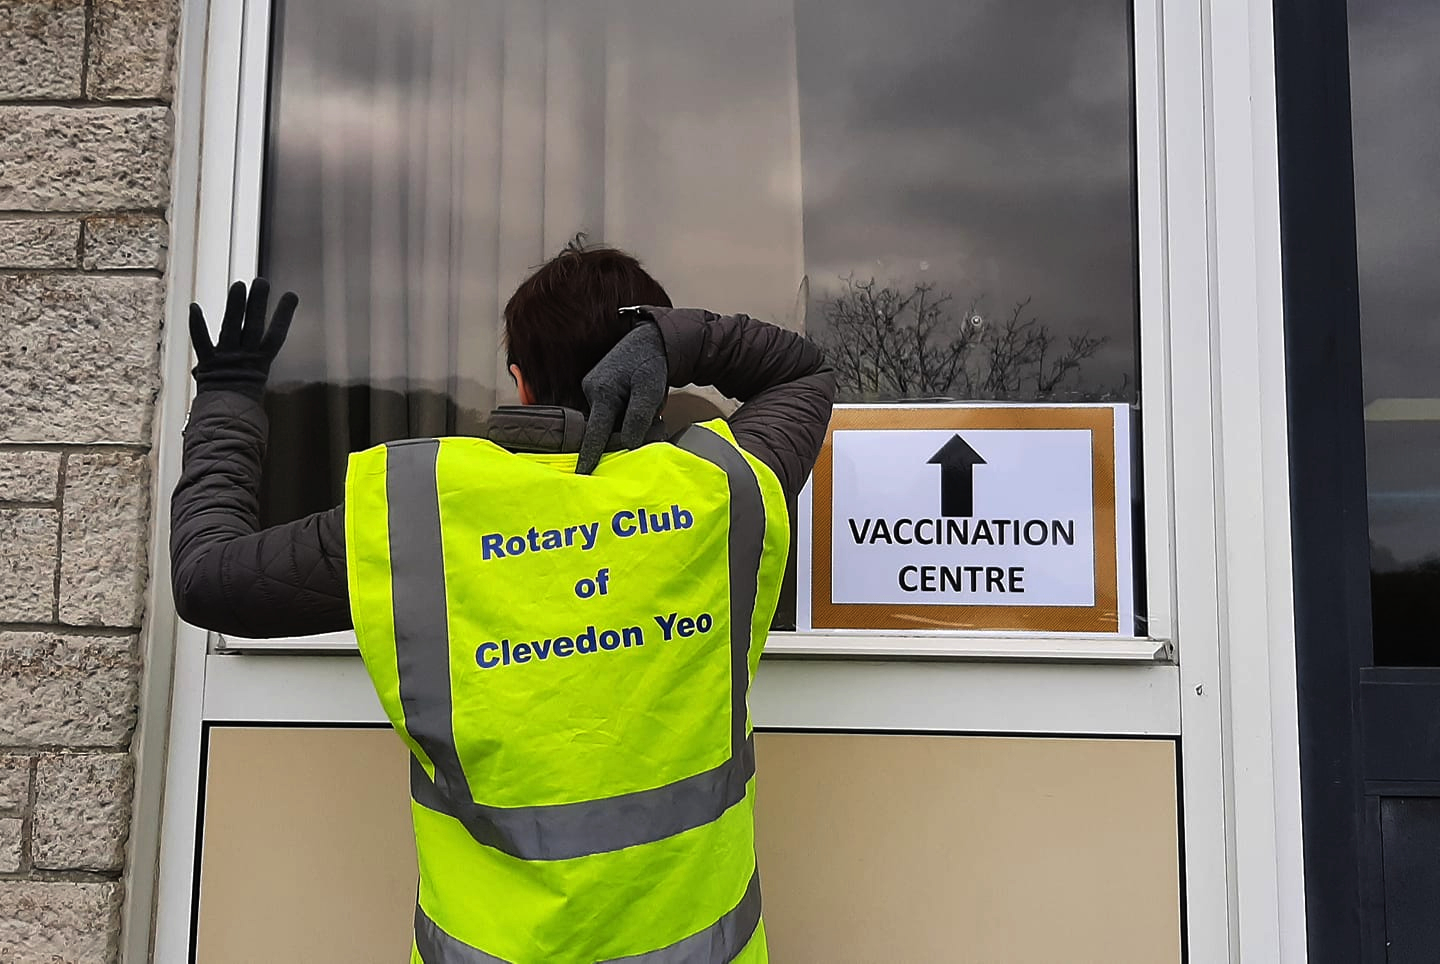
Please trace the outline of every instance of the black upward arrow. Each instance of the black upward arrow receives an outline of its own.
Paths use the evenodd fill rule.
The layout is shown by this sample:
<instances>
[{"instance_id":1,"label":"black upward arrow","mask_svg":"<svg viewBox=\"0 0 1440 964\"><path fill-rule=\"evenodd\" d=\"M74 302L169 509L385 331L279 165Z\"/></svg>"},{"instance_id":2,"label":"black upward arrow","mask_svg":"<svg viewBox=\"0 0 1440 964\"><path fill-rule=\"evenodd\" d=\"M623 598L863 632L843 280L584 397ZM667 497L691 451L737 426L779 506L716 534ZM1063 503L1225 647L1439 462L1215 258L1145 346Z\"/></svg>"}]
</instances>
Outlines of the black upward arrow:
<instances>
[{"instance_id":1,"label":"black upward arrow","mask_svg":"<svg viewBox=\"0 0 1440 964\"><path fill-rule=\"evenodd\" d=\"M941 514L946 517L968 517L973 515L973 470L976 465L986 464L986 460L957 434L956 434L929 459L927 464L937 464L941 466Z\"/></svg>"}]
</instances>

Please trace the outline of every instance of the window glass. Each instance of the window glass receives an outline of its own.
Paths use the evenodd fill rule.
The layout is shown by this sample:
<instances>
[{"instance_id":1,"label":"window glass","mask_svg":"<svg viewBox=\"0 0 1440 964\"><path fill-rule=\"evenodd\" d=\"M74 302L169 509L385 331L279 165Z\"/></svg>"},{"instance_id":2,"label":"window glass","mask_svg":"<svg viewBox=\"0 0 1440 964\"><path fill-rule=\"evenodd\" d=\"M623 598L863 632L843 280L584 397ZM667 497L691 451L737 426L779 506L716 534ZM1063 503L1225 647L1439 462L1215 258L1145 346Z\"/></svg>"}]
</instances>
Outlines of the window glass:
<instances>
[{"instance_id":1,"label":"window glass","mask_svg":"<svg viewBox=\"0 0 1440 964\"><path fill-rule=\"evenodd\" d=\"M832 351L846 402L904 398L1131 400L1137 370L1130 59L1127 4L1114 2L1037 0L1004 3L909 0L900 4L799 0L796 6L809 329Z\"/></svg>"},{"instance_id":2,"label":"window glass","mask_svg":"<svg viewBox=\"0 0 1440 964\"><path fill-rule=\"evenodd\" d=\"M497 341L501 308L518 282L578 232L637 253L678 303L752 315L807 332L825 345L841 374L842 399L1134 400L1138 369L1129 5L1121 0L901 0L883 5L867 0L491 0L280 0L275 15L261 266L275 284L301 293L301 314L274 374L264 516L274 522L330 506L340 496L346 452L395 437L475 431L493 404L515 401Z\"/></svg>"},{"instance_id":3,"label":"window glass","mask_svg":"<svg viewBox=\"0 0 1440 964\"><path fill-rule=\"evenodd\" d=\"M1440 665L1433 627L1440 621L1440 271L1440 99L1440 63L1434 56L1434 39L1440 35L1440 6L1430 2L1354 0L1349 4L1352 103L1369 502L1375 660L1378 665Z\"/></svg>"}]
</instances>

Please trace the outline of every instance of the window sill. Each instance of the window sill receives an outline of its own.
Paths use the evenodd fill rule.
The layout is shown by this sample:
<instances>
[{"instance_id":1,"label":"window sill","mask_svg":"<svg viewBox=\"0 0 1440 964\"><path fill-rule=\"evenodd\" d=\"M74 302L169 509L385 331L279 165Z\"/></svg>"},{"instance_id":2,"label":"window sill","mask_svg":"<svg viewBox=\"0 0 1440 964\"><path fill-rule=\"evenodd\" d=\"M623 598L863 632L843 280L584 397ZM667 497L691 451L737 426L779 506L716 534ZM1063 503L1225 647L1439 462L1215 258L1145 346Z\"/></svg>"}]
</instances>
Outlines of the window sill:
<instances>
[{"instance_id":1,"label":"window sill","mask_svg":"<svg viewBox=\"0 0 1440 964\"><path fill-rule=\"evenodd\" d=\"M1099 636L1085 634L1036 636L1015 634L921 635L876 634L860 632L801 633L777 632L768 637L765 658L816 658L833 659L983 661L1006 662L1136 663L1173 662L1173 645L1167 641L1146 638ZM358 655L354 632L341 632L314 636L261 640L215 635L214 652L228 654L307 655Z\"/></svg>"}]
</instances>

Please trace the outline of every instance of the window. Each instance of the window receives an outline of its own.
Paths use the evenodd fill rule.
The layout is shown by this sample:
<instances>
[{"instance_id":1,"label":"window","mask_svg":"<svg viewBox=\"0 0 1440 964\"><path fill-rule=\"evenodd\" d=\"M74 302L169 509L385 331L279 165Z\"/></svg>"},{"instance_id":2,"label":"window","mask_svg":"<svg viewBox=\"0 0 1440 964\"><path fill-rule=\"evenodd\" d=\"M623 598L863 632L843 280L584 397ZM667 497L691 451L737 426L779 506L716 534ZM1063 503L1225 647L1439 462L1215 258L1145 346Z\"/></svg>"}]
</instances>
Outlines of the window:
<instances>
[{"instance_id":1,"label":"window","mask_svg":"<svg viewBox=\"0 0 1440 964\"><path fill-rule=\"evenodd\" d=\"M1368 0L1350 3L1352 103L1369 502L1375 660L1380 665L1440 665L1440 648L1433 643L1433 628L1440 617L1440 373L1440 277L1434 268L1440 251L1440 104L1433 94L1440 82L1440 67L1433 55L1433 39L1440 30L1440 7L1418 3L1385 4Z\"/></svg>"},{"instance_id":2,"label":"window","mask_svg":"<svg viewBox=\"0 0 1440 964\"><path fill-rule=\"evenodd\" d=\"M395 437L474 432L494 404L513 400L498 340L501 306L525 275L579 232L637 253L679 303L743 312L806 331L826 346L841 375L843 401L971 399L1134 401L1138 382L1135 187L1129 5L1121 0L1017 0L1009 3L837 0L585 0L524 2L318 0L275 3L260 267L278 285L301 293L301 314L272 378L270 449L262 511L272 523L331 506L341 496L345 453Z\"/></svg>"}]
</instances>

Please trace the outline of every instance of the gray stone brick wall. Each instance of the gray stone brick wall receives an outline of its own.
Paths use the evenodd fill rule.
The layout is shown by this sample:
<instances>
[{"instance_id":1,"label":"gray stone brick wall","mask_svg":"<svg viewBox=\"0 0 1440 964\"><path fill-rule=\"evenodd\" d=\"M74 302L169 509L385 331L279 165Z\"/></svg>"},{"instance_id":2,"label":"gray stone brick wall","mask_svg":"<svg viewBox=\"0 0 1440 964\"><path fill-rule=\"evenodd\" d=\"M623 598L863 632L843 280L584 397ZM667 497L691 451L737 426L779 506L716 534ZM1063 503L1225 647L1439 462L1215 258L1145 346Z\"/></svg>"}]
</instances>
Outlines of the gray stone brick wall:
<instances>
[{"instance_id":1,"label":"gray stone brick wall","mask_svg":"<svg viewBox=\"0 0 1440 964\"><path fill-rule=\"evenodd\" d=\"M0 961L12 964L116 962L118 954L133 784L131 744L137 721L139 632L142 624L150 520L151 434L164 300L172 135L170 107L177 0L10 0L0 4Z\"/></svg>"}]
</instances>

